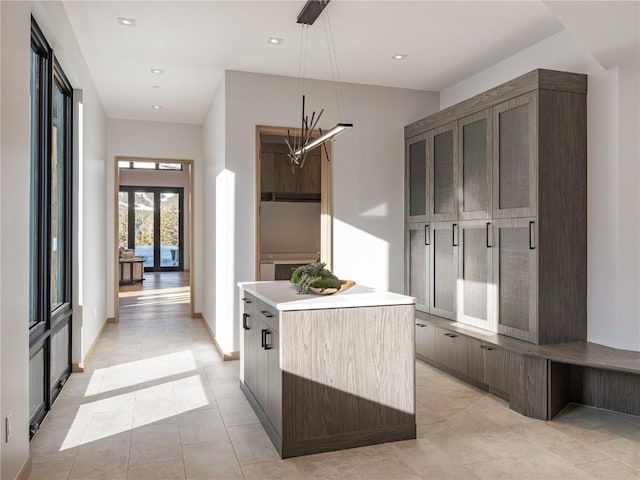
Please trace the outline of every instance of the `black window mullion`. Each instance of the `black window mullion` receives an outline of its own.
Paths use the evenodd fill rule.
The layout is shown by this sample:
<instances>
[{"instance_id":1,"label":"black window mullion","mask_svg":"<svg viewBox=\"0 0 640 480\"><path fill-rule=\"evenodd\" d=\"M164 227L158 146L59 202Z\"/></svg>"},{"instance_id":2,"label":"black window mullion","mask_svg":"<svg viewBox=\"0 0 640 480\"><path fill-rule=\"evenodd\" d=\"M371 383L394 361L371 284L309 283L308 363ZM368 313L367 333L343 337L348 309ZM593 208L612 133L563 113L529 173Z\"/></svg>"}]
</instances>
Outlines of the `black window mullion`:
<instances>
[{"instance_id":1,"label":"black window mullion","mask_svg":"<svg viewBox=\"0 0 640 480\"><path fill-rule=\"evenodd\" d=\"M161 238L160 231L160 198L162 193L159 191L155 191L154 194L154 271L161 271L160 263L161 257L161 249L160 242Z\"/></svg>"},{"instance_id":2,"label":"black window mullion","mask_svg":"<svg viewBox=\"0 0 640 480\"><path fill-rule=\"evenodd\" d=\"M128 194L128 249L135 249L135 192L132 190L126 190Z\"/></svg>"}]
</instances>

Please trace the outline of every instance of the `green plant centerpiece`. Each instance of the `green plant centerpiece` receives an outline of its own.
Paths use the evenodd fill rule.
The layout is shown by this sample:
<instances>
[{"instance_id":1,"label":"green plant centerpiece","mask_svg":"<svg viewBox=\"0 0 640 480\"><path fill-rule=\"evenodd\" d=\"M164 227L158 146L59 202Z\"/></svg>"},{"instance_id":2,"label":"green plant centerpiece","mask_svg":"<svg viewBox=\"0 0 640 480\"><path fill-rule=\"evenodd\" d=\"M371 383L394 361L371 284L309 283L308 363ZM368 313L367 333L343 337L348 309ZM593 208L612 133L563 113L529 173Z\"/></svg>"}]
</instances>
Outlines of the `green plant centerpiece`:
<instances>
[{"instance_id":1,"label":"green plant centerpiece","mask_svg":"<svg viewBox=\"0 0 640 480\"><path fill-rule=\"evenodd\" d=\"M290 280L296 285L297 294L304 294L309 293L309 288L323 289L340 289L342 282L326 268L326 264L322 262L316 262L300 266L295 269Z\"/></svg>"}]
</instances>

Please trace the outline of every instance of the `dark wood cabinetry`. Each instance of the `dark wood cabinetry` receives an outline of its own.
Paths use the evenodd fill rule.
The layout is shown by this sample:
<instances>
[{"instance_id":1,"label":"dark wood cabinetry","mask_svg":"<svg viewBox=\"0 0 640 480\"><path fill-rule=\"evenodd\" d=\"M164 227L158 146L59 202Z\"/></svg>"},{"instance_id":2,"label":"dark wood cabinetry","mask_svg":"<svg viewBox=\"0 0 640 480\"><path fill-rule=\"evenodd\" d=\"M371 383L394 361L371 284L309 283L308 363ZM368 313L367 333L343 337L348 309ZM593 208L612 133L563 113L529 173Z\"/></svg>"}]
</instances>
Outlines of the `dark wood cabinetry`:
<instances>
[{"instance_id":1,"label":"dark wood cabinetry","mask_svg":"<svg viewBox=\"0 0 640 480\"><path fill-rule=\"evenodd\" d=\"M422 287L428 291L429 305L420 303L416 309L537 344L586 340L586 100L587 84L585 75L545 70L536 70L405 127L405 136L409 151L406 186L418 184L429 186L419 197L430 205L425 215L419 217L428 230L429 256L424 260L426 268L419 268L420 256L416 254L417 231L408 227L407 256L411 270L407 273L406 292L420 298L424 296L415 290ZM412 168L411 148L420 139L426 139L426 169ZM421 274L428 271L428 281L414 281L413 274ZM412 204L407 204L407 222L413 221ZM409 199L415 198L411 189Z\"/></svg>"},{"instance_id":2,"label":"dark wood cabinetry","mask_svg":"<svg viewBox=\"0 0 640 480\"><path fill-rule=\"evenodd\" d=\"M261 193L264 200L275 199L293 199L297 196L302 199L316 195L319 201L321 189L321 151L313 151L308 154L303 168L297 167L292 168L288 155L288 148L284 142L283 137L267 136L262 136L275 139L268 142L263 140L260 151L260 159Z\"/></svg>"},{"instance_id":3,"label":"dark wood cabinetry","mask_svg":"<svg viewBox=\"0 0 640 480\"><path fill-rule=\"evenodd\" d=\"M279 353L278 312L266 303L245 292L243 299L244 305L243 322L244 338L243 342L244 352L244 383L249 390L273 429L280 435L282 434L282 374L279 363Z\"/></svg>"}]
</instances>

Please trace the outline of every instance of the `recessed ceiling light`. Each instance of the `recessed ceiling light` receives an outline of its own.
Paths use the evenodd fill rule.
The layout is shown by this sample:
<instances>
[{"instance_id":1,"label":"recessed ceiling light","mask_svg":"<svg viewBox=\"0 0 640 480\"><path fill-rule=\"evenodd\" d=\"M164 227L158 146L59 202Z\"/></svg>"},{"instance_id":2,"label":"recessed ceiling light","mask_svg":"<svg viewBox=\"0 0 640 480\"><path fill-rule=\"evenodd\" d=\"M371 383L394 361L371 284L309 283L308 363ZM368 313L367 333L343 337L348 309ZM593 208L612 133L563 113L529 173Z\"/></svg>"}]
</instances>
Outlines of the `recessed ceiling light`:
<instances>
[{"instance_id":1,"label":"recessed ceiling light","mask_svg":"<svg viewBox=\"0 0 640 480\"><path fill-rule=\"evenodd\" d=\"M150 69L151 73L156 74L162 74L164 70L156 68L152 68Z\"/></svg>"},{"instance_id":2,"label":"recessed ceiling light","mask_svg":"<svg viewBox=\"0 0 640 480\"><path fill-rule=\"evenodd\" d=\"M161 87L158 85L152 85L152 88L154 89L158 89Z\"/></svg>"},{"instance_id":3,"label":"recessed ceiling light","mask_svg":"<svg viewBox=\"0 0 640 480\"><path fill-rule=\"evenodd\" d=\"M273 37L269 37L267 41L268 44L277 45L278 45L282 44L284 40L281 38Z\"/></svg>"},{"instance_id":4,"label":"recessed ceiling light","mask_svg":"<svg viewBox=\"0 0 640 480\"><path fill-rule=\"evenodd\" d=\"M155 109L160 109L163 107L160 105L153 105L152 108Z\"/></svg>"},{"instance_id":5,"label":"recessed ceiling light","mask_svg":"<svg viewBox=\"0 0 640 480\"><path fill-rule=\"evenodd\" d=\"M120 17L118 17L117 20L119 25L133 27L135 26L135 19Z\"/></svg>"},{"instance_id":6,"label":"recessed ceiling light","mask_svg":"<svg viewBox=\"0 0 640 480\"><path fill-rule=\"evenodd\" d=\"M397 60L403 60L407 58L409 56L406 54L397 54L393 55L392 59Z\"/></svg>"}]
</instances>

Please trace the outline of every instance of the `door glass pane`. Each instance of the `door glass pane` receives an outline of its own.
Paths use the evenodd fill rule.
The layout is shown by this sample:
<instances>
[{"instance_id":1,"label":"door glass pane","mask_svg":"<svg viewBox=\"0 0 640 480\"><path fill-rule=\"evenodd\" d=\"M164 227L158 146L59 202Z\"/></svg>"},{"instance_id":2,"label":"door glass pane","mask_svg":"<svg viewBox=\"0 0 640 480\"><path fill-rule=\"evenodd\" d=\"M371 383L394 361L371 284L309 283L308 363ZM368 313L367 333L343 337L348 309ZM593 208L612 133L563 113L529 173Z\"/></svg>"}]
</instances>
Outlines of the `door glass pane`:
<instances>
[{"instance_id":1,"label":"door glass pane","mask_svg":"<svg viewBox=\"0 0 640 480\"><path fill-rule=\"evenodd\" d=\"M145 257L144 267L154 267L154 192L135 192L135 203L134 207L135 215L135 255Z\"/></svg>"},{"instance_id":2,"label":"door glass pane","mask_svg":"<svg viewBox=\"0 0 640 480\"><path fill-rule=\"evenodd\" d=\"M452 244L452 228L433 229L434 255L434 278L435 282L434 287L434 299L433 306L438 309L444 310L450 312L454 311L457 274L457 266L454 261L454 248Z\"/></svg>"},{"instance_id":3,"label":"door glass pane","mask_svg":"<svg viewBox=\"0 0 640 480\"><path fill-rule=\"evenodd\" d=\"M180 215L179 202L179 193L164 192L160 194L160 267L175 267L179 266L179 255L180 251L179 236Z\"/></svg>"},{"instance_id":4,"label":"door glass pane","mask_svg":"<svg viewBox=\"0 0 640 480\"><path fill-rule=\"evenodd\" d=\"M530 146L529 131L529 105L524 105L499 113L499 209L528 207L530 203L529 194L529 150Z\"/></svg>"},{"instance_id":5,"label":"door glass pane","mask_svg":"<svg viewBox=\"0 0 640 480\"><path fill-rule=\"evenodd\" d=\"M454 209L453 174L453 131L450 130L434 136L434 213L451 213Z\"/></svg>"},{"instance_id":6,"label":"door glass pane","mask_svg":"<svg viewBox=\"0 0 640 480\"><path fill-rule=\"evenodd\" d=\"M426 141L424 140L411 144L409 148L409 216L420 216L426 214Z\"/></svg>"},{"instance_id":7,"label":"door glass pane","mask_svg":"<svg viewBox=\"0 0 640 480\"><path fill-rule=\"evenodd\" d=\"M462 228L463 242L463 282L464 314L478 319L487 320L487 264L486 231L484 228Z\"/></svg>"},{"instance_id":8,"label":"door glass pane","mask_svg":"<svg viewBox=\"0 0 640 480\"><path fill-rule=\"evenodd\" d=\"M44 361L44 348L36 353L29 361L29 414L32 419L38 408L45 402L44 379L45 372Z\"/></svg>"},{"instance_id":9,"label":"door glass pane","mask_svg":"<svg viewBox=\"0 0 640 480\"><path fill-rule=\"evenodd\" d=\"M40 87L42 71L40 57L33 49L31 53L30 112L31 136L30 155L30 231L29 254L29 327L38 322L37 313L38 248L39 243L38 236L38 227L39 219L38 215L39 193L39 139L41 131L39 122L40 116L40 104L41 92Z\"/></svg>"},{"instance_id":10,"label":"door glass pane","mask_svg":"<svg viewBox=\"0 0 640 480\"><path fill-rule=\"evenodd\" d=\"M529 246L529 228L518 227L520 228L500 228L499 233L499 324L525 331L529 331L529 318L530 266L529 257L530 253Z\"/></svg>"},{"instance_id":11,"label":"door glass pane","mask_svg":"<svg viewBox=\"0 0 640 480\"><path fill-rule=\"evenodd\" d=\"M465 125L462 130L463 140L463 208L465 212L478 211L488 209L487 170L486 172L487 163L487 139L486 135L487 125L487 119L481 119L481 120Z\"/></svg>"},{"instance_id":12,"label":"door glass pane","mask_svg":"<svg viewBox=\"0 0 640 480\"><path fill-rule=\"evenodd\" d=\"M54 81L54 96L52 116L51 174L50 233L50 270L51 274L50 293L50 306L52 311L65 302L65 274L66 252L65 246L67 241L65 227L66 194L65 149L67 148L65 136L66 128L66 96L61 90L58 84Z\"/></svg>"},{"instance_id":13,"label":"door glass pane","mask_svg":"<svg viewBox=\"0 0 640 480\"><path fill-rule=\"evenodd\" d=\"M129 198L129 192L119 192L119 247L122 248L127 249L129 244L128 231L129 224L128 220Z\"/></svg>"},{"instance_id":14,"label":"door glass pane","mask_svg":"<svg viewBox=\"0 0 640 480\"><path fill-rule=\"evenodd\" d=\"M66 325L52 335L51 340L51 363L50 376L51 388L53 389L54 385L63 373L68 369L70 364L69 359L69 339L70 323Z\"/></svg>"},{"instance_id":15,"label":"door glass pane","mask_svg":"<svg viewBox=\"0 0 640 480\"><path fill-rule=\"evenodd\" d=\"M131 162L127 161L119 161L118 164L119 168L131 169Z\"/></svg>"},{"instance_id":16,"label":"door glass pane","mask_svg":"<svg viewBox=\"0 0 640 480\"><path fill-rule=\"evenodd\" d=\"M423 228L410 229L410 249L409 253L410 257L409 272L409 295L416 297L416 303L425 306L427 303L426 297L427 293L426 283L427 277L426 278L427 250L425 244L425 232Z\"/></svg>"}]
</instances>

